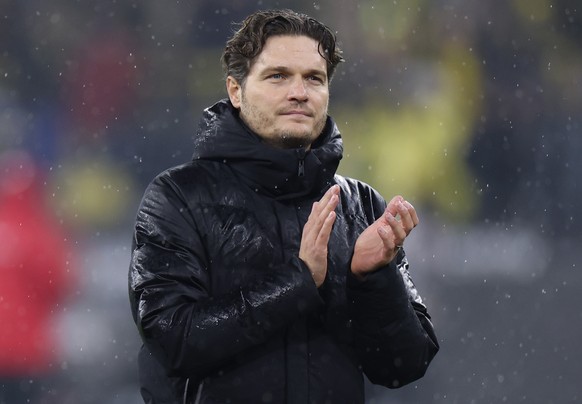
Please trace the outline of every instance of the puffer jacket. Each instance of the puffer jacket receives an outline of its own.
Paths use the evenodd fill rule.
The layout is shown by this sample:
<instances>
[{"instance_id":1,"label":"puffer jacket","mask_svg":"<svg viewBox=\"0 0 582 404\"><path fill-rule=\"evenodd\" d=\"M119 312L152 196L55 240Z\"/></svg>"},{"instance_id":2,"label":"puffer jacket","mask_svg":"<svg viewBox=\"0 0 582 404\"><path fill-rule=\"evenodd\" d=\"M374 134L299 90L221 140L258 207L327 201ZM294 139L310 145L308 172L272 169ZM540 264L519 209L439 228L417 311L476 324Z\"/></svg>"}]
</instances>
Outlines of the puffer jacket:
<instances>
[{"instance_id":1,"label":"puffer jacket","mask_svg":"<svg viewBox=\"0 0 582 404\"><path fill-rule=\"evenodd\" d=\"M350 276L350 263L356 238L385 211L386 201L367 184L335 174L343 152L340 134L332 119L309 151L268 147L245 126L228 100L224 100L205 110L196 136L194 160L161 173L147 188L137 215L129 277L129 289L132 312L144 344L139 356L141 392L146 403L364 403L364 372L371 381L394 389L422 377L439 347L427 311L410 278L407 258L402 250L392 263L374 272L361 281ZM317 288L307 267L298 257L302 230L314 203L334 183L342 188L336 218L329 243L328 273L322 286Z\"/></svg>"}]
</instances>

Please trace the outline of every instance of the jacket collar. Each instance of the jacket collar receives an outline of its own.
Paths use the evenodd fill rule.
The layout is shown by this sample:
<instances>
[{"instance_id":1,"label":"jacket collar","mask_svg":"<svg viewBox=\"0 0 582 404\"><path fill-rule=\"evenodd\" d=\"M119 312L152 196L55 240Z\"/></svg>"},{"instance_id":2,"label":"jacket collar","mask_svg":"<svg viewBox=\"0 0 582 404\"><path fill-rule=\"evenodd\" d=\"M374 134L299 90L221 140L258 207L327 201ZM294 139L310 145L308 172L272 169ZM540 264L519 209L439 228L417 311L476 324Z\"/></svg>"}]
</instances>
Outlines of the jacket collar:
<instances>
[{"instance_id":1,"label":"jacket collar","mask_svg":"<svg viewBox=\"0 0 582 404\"><path fill-rule=\"evenodd\" d=\"M329 116L322 133L309 149L279 149L266 144L242 122L238 115L238 111L232 105L229 100L225 99L204 110L194 141L194 150L193 159L220 161L229 165L249 187L258 192L279 200L286 200L322 194L330 186L342 156L343 149L341 136L333 120Z\"/></svg>"}]
</instances>

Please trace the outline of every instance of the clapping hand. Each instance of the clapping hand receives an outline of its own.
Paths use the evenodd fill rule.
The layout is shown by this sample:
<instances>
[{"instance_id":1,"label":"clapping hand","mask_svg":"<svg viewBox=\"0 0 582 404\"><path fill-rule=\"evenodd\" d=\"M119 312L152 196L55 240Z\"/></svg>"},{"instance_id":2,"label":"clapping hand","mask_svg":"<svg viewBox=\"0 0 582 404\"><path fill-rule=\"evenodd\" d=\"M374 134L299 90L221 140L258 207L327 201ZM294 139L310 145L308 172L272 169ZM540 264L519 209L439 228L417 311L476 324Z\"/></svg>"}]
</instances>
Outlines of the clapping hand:
<instances>
[{"instance_id":1,"label":"clapping hand","mask_svg":"<svg viewBox=\"0 0 582 404\"><path fill-rule=\"evenodd\" d=\"M393 260L407 237L414 227L418 226L419 220L413 205L398 195L389 202L384 214L365 230L358 238L355 245L351 266L351 270L354 275L361 278L366 274L375 270L382 266L386 265Z\"/></svg>"},{"instance_id":2,"label":"clapping hand","mask_svg":"<svg viewBox=\"0 0 582 404\"><path fill-rule=\"evenodd\" d=\"M317 287L320 287L324 281L327 273L328 245L332 228L336 218L335 208L337 207L339 200L339 186L335 185L329 189L319 201L314 203L309 217L303 229L299 254L299 258L303 260L310 270Z\"/></svg>"}]
</instances>

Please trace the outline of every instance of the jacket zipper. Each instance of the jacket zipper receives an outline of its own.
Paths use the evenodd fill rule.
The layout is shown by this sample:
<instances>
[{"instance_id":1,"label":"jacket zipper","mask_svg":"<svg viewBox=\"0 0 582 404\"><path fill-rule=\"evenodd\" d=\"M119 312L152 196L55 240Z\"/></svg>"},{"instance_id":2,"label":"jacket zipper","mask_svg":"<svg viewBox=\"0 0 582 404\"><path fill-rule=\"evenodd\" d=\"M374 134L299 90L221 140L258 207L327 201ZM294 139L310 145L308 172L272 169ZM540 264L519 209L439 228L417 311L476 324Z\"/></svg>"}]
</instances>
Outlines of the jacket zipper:
<instances>
[{"instance_id":1,"label":"jacket zipper","mask_svg":"<svg viewBox=\"0 0 582 404\"><path fill-rule=\"evenodd\" d=\"M298 157L298 176L302 178L305 174L305 162L306 150L302 148L296 150Z\"/></svg>"}]
</instances>

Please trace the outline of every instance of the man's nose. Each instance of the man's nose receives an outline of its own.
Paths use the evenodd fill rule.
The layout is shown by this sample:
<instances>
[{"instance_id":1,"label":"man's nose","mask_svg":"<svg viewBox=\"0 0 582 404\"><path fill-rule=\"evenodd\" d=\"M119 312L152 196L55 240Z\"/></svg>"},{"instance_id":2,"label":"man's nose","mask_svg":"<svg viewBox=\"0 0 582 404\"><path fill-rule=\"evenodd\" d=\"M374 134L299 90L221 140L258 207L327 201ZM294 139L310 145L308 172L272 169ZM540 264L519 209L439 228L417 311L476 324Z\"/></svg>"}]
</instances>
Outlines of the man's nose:
<instances>
[{"instance_id":1,"label":"man's nose","mask_svg":"<svg viewBox=\"0 0 582 404\"><path fill-rule=\"evenodd\" d=\"M302 101L306 101L308 98L308 93L306 85L303 78L294 78L290 84L290 86L288 94L288 98L292 100Z\"/></svg>"}]
</instances>

